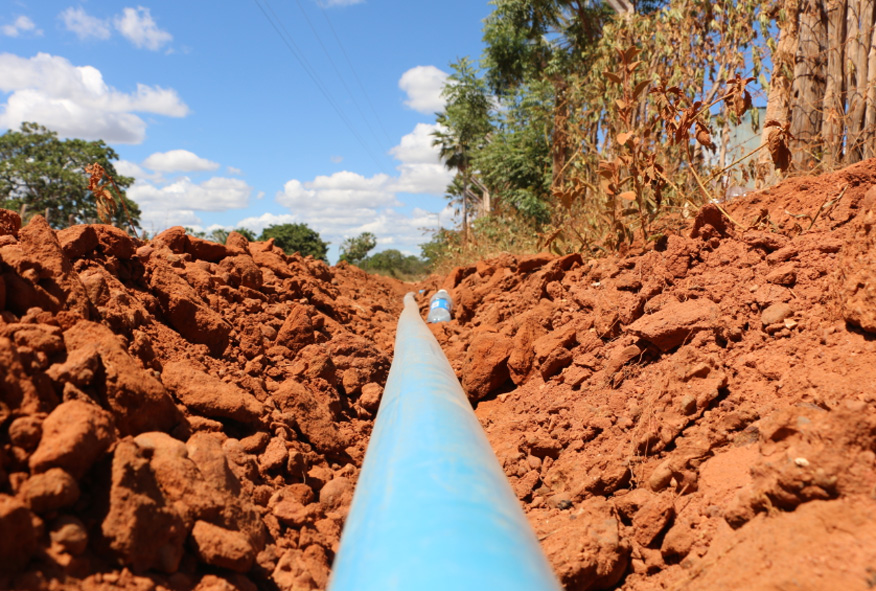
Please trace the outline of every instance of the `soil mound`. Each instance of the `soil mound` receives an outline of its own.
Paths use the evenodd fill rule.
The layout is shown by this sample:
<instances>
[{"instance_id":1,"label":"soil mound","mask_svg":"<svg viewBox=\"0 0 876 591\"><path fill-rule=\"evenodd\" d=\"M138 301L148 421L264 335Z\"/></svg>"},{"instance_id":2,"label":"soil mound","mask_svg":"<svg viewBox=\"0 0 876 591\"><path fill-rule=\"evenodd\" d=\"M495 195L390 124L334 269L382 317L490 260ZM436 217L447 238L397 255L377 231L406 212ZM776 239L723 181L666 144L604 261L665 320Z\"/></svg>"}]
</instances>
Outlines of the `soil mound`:
<instances>
[{"instance_id":1,"label":"soil mound","mask_svg":"<svg viewBox=\"0 0 876 591\"><path fill-rule=\"evenodd\" d=\"M505 255L423 282L420 304L440 285L454 296L455 320L431 326L453 365L550 559L566 589L869 589L876 585L876 387L876 160L828 175L790 180L774 188L694 211L686 230L649 248L610 258ZM0 211L0 554L0 589L324 589L392 356L395 324L407 286L345 265L330 267L232 233L225 246L190 237L176 227L143 244L106 225L78 226L56 233L39 216L23 227L13 212Z\"/></svg>"},{"instance_id":2,"label":"soil mound","mask_svg":"<svg viewBox=\"0 0 876 591\"><path fill-rule=\"evenodd\" d=\"M55 232L38 216L22 229L15 213L4 211L0 239L0 550L0 588L31 589L217 589L324 588L391 359L395 319L401 308L402 285L344 265L332 268L312 259L284 255L272 242L252 243L234 232L225 247L188 236L175 227L142 244L109 225L83 225Z\"/></svg>"}]
</instances>

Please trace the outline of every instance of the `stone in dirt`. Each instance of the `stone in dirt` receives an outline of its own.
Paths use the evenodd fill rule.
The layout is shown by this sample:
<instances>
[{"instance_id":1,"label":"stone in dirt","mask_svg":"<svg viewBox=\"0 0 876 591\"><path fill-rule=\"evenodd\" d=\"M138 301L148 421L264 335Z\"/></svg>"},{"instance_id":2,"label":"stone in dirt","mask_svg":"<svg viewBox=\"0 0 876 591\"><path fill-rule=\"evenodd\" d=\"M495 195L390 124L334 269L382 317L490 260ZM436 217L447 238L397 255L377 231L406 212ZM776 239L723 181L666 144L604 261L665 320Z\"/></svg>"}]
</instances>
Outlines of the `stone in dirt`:
<instances>
[{"instance_id":1,"label":"stone in dirt","mask_svg":"<svg viewBox=\"0 0 876 591\"><path fill-rule=\"evenodd\" d=\"M840 299L843 317L849 322L871 333L876 333L876 187L872 187L868 192L861 205L864 212L861 219L856 221L855 238L844 248L843 261L840 267L840 275L842 282L840 288Z\"/></svg>"},{"instance_id":2,"label":"stone in dirt","mask_svg":"<svg viewBox=\"0 0 876 591\"><path fill-rule=\"evenodd\" d=\"M64 507L68 507L78 500L80 493L79 487L75 479L67 472L60 468L52 468L43 473L33 475L21 487L19 494L32 511L39 514L55 511Z\"/></svg>"},{"instance_id":3,"label":"stone in dirt","mask_svg":"<svg viewBox=\"0 0 876 591\"><path fill-rule=\"evenodd\" d=\"M89 318L91 306L84 287L73 269L71 262L65 255L60 243L54 232L43 217L37 215L19 232L22 251L29 257L38 261L43 270L38 285L58 301L59 309L71 310L84 318Z\"/></svg>"},{"instance_id":4,"label":"stone in dirt","mask_svg":"<svg viewBox=\"0 0 876 591\"><path fill-rule=\"evenodd\" d=\"M191 536L193 545L200 559L207 564L241 573L249 571L252 567L255 557L255 552L246 536L240 533L226 529L204 521L197 521L194 525Z\"/></svg>"},{"instance_id":5,"label":"stone in dirt","mask_svg":"<svg viewBox=\"0 0 876 591\"><path fill-rule=\"evenodd\" d=\"M21 219L19 214L13 211L4 209L0 209L0 236L11 236L17 239L21 224Z\"/></svg>"},{"instance_id":6,"label":"stone in dirt","mask_svg":"<svg viewBox=\"0 0 876 591\"><path fill-rule=\"evenodd\" d=\"M101 525L101 532L121 562L139 571L155 569L171 574L177 570L183 554L183 543L187 533L182 519L174 509L166 503L149 465L149 460L144 457L139 447L130 438L119 442L115 450L112 463L112 481L109 498L109 509Z\"/></svg>"},{"instance_id":7,"label":"stone in dirt","mask_svg":"<svg viewBox=\"0 0 876 591\"><path fill-rule=\"evenodd\" d=\"M80 321L64 334L68 350L72 351L70 363L86 363L81 356L99 358L105 379L95 386L99 394L109 408L122 435L135 434L146 431L169 431L182 421L182 417L162 384L123 348L115 334L108 327L92 322ZM57 369L60 375L78 371L68 364Z\"/></svg>"},{"instance_id":8,"label":"stone in dirt","mask_svg":"<svg viewBox=\"0 0 876 591\"><path fill-rule=\"evenodd\" d=\"M37 533L34 528L32 515L26 506L19 500L6 494L0 494L0 548L0 573L12 573L24 569L38 545Z\"/></svg>"},{"instance_id":9,"label":"stone in dirt","mask_svg":"<svg viewBox=\"0 0 876 591\"><path fill-rule=\"evenodd\" d=\"M510 339L498 333L485 332L479 334L472 339L465 358L463 373L462 386L470 399L474 401L482 399L507 382L510 376L507 363L512 347L512 343Z\"/></svg>"},{"instance_id":10,"label":"stone in dirt","mask_svg":"<svg viewBox=\"0 0 876 591\"><path fill-rule=\"evenodd\" d=\"M152 269L151 285L163 310L172 326L185 338L195 343L206 345L214 356L220 355L227 347L231 327L220 315L209 308L186 281L168 268L161 266L157 266Z\"/></svg>"},{"instance_id":11,"label":"stone in dirt","mask_svg":"<svg viewBox=\"0 0 876 591\"><path fill-rule=\"evenodd\" d=\"M709 299L691 299L681 302L670 302L653 314L643 316L627 327L628 332L653 344L663 352L667 352L679 346L690 339L697 332L713 329L719 315L719 307Z\"/></svg>"},{"instance_id":12,"label":"stone in dirt","mask_svg":"<svg viewBox=\"0 0 876 591\"><path fill-rule=\"evenodd\" d=\"M620 531L621 525L613 508L604 498L595 497L582 504L575 513L574 520L567 518L557 523L557 528L543 541L543 547L565 589L587 591L611 588L622 578L627 567L630 555L630 543L621 537Z\"/></svg>"},{"instance_id":13,"label":"stone in dirt","mask_svg":"<svg viewBox=\"0 0 876 591\"><path fill-rule=\"evenodd\" d=\"M262 404L251 394L234 385L226 383L210 375L188 362L180 361L165 364L161 377L164 383L184 405L194 412L208 417L230 419L246 424L258 424L264 410Z\"/></svg>"},{"instance_id":14,"label":"stone in dirt","mask_svg":"<svg viewBox=\"0 0 876 591\"><path fill-rule=\"evenodd\" d=\"M30 469L36 472L43 472L55 467L60 467L77 478L81 478L97 460L101 458L115 440L115 429L110 415L96 404L75 400L61 403L45 420L42 425L42 435L39 445L29 460Z\"/></svg>"}]
</instances>

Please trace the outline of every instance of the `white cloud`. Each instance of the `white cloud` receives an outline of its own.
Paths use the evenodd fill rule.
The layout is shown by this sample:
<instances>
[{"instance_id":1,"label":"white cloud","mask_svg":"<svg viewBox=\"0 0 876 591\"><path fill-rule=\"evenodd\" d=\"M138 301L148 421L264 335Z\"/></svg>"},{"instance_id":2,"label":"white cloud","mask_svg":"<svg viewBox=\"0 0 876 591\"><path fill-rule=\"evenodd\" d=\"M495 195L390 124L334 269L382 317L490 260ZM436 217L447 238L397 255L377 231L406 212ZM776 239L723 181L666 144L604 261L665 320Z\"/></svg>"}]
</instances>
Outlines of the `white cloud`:
<instances>
[{"instance_id":1,"label":"white cloud","mask_svg":"<svg viewBox=\"0 0 876 591\"><path fill-rule=\"evenodd\" d=\"M232 166L227 166L227 170L229 174L235 175L238 176L242 176L244 172L240 169Z\"/></svg>"},{"instance_id":2,"label":"white cloud","mask_svg":"<svg viewBox=\"0 0 876 591\"><path fill-rule=\"evenodd\" d=\"M421 123L416 125L414 131L402 137L399 144L391 149L390 153L401 163L397 168L401 174L391 186L392 191L405 193L434 194L443 194L445 189L452 179L454 175L440 162L439 149L432 145L433 138L432 133L441 127L434 124Z\"/></svg>"},{"instance_id":3,"label":"white cloud","mask_svg":"<svg viewBox=\"0 0 876 591\"><path fill-rule=\"evenodd\" d=\"M435 164L440 163L439 150L432 143L434 139L433 132L442 128L436 124L418 123L413 132L407 134L401 138L400 143L389 151L395 158L405 163L424 163Z\"/></svg>"},{"instance_id":4,"label":"white cloud","mask_svg":"<svg viewBox=\"0 0 876 591\"><path fill-rule=\"evenodd\" d=\"M189 209L199 211L223 211L246 207L253 188L243 180L223 177L213 177L201 183L194 183L187 177L183 177L170 184L160 187L151 183L138 181L127 190L127 195L143 209Z\"/></svg>"},{"instance_id":5,"label":"white cloud","mask_svg":"<svg viewBox=\"0 0 876 591\"><path fill-rule=\"evenodd\" d=\"M95 38L101 40L109 39L111 32L108 20L100 19L87 14L82 7L77 8L69 7L59 15L68 31L75 33L80 40L85 40L89 38Z\"/></svg>"},{"instance_id":6,"label":"white cloud","mask_svg":"<svg viewBox=\"0 0 876 591\"><path fill-rule=\"evenodd\" d=\"M318 176L314 180L303 183L294 179L287 182L282 192L276 196L277 202L291 209L300 208L307 208L311 210L331 210L355 208L370 208L397 204L394 194L388 188L392 178L387 175L377 174L370 178L348 171L342 171L329 176Z\"/></svg>"},{"instance_id":7,"label":"white cloud","mask_svg":"<svg viewBox=\"0 0 876 591\"><path fill-rule=\"evenodd\" d=\"M160 49L172 41L173 37L169 32L159 29L148 8L139 6L135 8L124 8L122 14L114 19L115 28L126 38L138 48L144 48L155 51Z\"/></svg>"},{"instance_id":8,"label":"white cloud","mask_svg":"<svg viewBox=\"0 0 876 591\"><path fill-rule=\"evenodd\" d=\"M134 177L138 179L146 178L148 175L140 166L135 163L122 159L114 163L114 167L119 174L123 176Z\"/></svg>"},{"instance_id":9,"label":"white cloud","mask_svg":"<svg viewBox=\"0 0 876 591\"><path fill-rule=\"evenodd\" d=\"M37 29L35 24L29 17L21 15L17 17L13 23L0 26L0 32L5 36L16 38L20 36L22 33L31 32L35 35L39 36L43 34L42 30Z\"/></svg>"},{"instance_id":10,"label":"white cloud","mask_svg":"<svg viewBox=\"0 0 876 591\"><path fill-rule=\"evenodd\" d=\"M155 153L146 158L143 162L143 166L151 170L161 172L184 172L207 171L215 170L219 168L220 164L200 157L193 153L187 150L178 149L165 152Z\"/></svg>"},{"instance_id":11,"label":"white cloud","mask_svg":"<svg viewBox=\"0 0 876 591\"><path fill-rule=\"evenodd\" d=\"M400 172L399 178L389 187L394 191L401 193L429 194L442 195L453 178L453 173L440 164L403 164L397 167Z\"/></svg>"},{"instance_id":12,"label":"white cloud","mask_svg":"<svg viewBox=\"0 0 876 591\"><path fill-rule=\"evenodd\" d=\"M430 115L444 110L444 101L441 96L448 74L434 66L417 66L404 72L399 81L399 86L409 97L403 102L408 107L419 112Z\"/></svg>"},{"instance_id":13,"label":"white cloud","mask_svg":"<svg viewBox=\"0 0 876 591\"><path fill-rule=\"evenodd\" d=\"M201 220L196 213L200 211L223 211L247 207L253 189L242 180L222 177L213 177L201 183L195 183L185 176L169 184L163 184L159 181L151 182L134 175L137 180L126 192L128 197L138 204L142 212L140 225L151 232L158 232L175 225L180 225L200 228ZM134 172L133 168L127 169L124 164L122 168Z\"/></svg>"},{"instance_id":14,"label":"white cloud","mask_svg":"<svg viewBox=\"0 0 876 591\"><path fill-rule=\"evenodd\" d=\"M40 53L29 59L6 53L0 55L0 92L11 93L5 105L0 104L0 128L16 128L24 121L37 121L65 137L76 137L89 140L101 139L109 143L135 144L144 141L146 124L135 112L177 117L187 116L188 109L175 90L139 84L135 92L125 93L107 85L98 69L91 66L73 66L66 58Z\"/></svg>"}]
</instances>

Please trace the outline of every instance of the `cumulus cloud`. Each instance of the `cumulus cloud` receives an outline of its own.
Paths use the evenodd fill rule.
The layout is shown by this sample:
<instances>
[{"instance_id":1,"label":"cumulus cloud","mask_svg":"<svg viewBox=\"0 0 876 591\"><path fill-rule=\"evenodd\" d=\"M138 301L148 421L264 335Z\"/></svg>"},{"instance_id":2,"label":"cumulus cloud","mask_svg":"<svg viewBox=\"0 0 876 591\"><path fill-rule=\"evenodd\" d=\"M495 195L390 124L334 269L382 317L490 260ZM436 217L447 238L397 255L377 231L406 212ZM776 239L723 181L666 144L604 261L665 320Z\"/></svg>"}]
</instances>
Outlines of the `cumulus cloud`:
<instances>
[{"instance_id":1,"label":"cumulus cloud","mask_svg":"<svg viewBox=\"0 0 876 591\"><path fill-rule=\"evenodd\" d=\"M330 253L345 239L366 232L373 232L378 238L378 244L385 248L395 248L411 254L419 254L419 244L425 240L424 229L431 230L452 224L452 211L441 202L441 211L428 211L419 207L407 212L399 195L405 193L440 196L452 179L452 173L441 164L437 148L432 146L432 132L439 128L433 124L418 124L411 133L404 136L390 152L399 162L396 176L382 174L366 177L350 171L339 172L329 176L319 176L309 181L290 179L275 198L278 203L289 208L290 221L273 223L306 223L334 245ZM239 223L255 230L252 217Z\"/></svg>"},{"instance_id":2,"label":"cumulus cloud","mask_svg":"<svg viewBox=\"0 0 876 591\"><path fill-rule=\"evenodd\" d=\"M59 17L63 22L66 29L74 33L81 40L86 40L92 38L103 40L109 39L111 35L110 25L108 20L100 19L87 14L82 7L76 8L70 7L60 13Z\"/></svg>"},{"instance_id":3,"label":"cumulus cloud","mask_svg":"<svg viewBox=\"0 0 876 591\"><path fill-rule=\"evenodd\" d=\"M400 174L391 187L394 192L427 194L442 194L454 175L441 163L438 148L432 145L433 138L432 133L441 127L435 124L420 123L416 125L414 131L403 136L399 144L389 151L401 163L397 168Z\"/></svg>"},{"instance_id":4,"label":"cumulus cloud","mask_svg":"<svg viewBox=\"0 0 876 591\"><path fill-rule=\"evenodd\" d=\"M155 153L146 158L143 162L143 166L151 170L159 172L185 172L208 171L219 169L220 164L200 157L193 153L187 150L178 149L165 152Z\"/></svg>"},{"instance_id":5,"label":"cumulus cloud","mask_svg":"<svg viewBox=\"0 0 876 591\"><path fill-rule=\"evenodd\" d=\"M253 189L243 180L224 177L213 177L201 183L195 183L187 177L183 177L162 187L148 182L138 181L126 191L128 196L144 209L189 209L199 211L223 211L246 207Z\"/></svg>"},{"instance_id":6,"label":"cumulus cloud","mask_svg":"<svg viewBox=\"0 0 876 591\"><path fill-rule=\"evenodd\" d=\"M122 92L106 84L100 71L92 66L74 66L66 58L40 53L29 59L5 53L0 55L0 92L11 93L5 104L0 104L0 128L16 128L24 121L37 121L65 137L76 137L90 140L101 139L109 143L141 144L145 137L146 122L134 113L146 113L175 117L187 116L188 109L175 90L139 84L134 92Z\"/></svg>"},{"instance_id":7,"label":"cumulus cloud","mask_svg":"<svg viewBox=\"0 0 876 591\"><path fill-rule=\"evenodd\" d=\"M441 96L448 74L434 66L417 66L404 72L399 81L399 87L406 93L408 98L404 101L405 105L414 110L429 115L444 110L444 101Z\"/></svg>"},{"instance_id":8,"label":"cumulus cloud","mask_svg":"<svg viewBox=\"0 0 876 591\"><path fill-rule=\"evenodd\" d=\"M21 15L17 17L13 23L0 26L0 32L5 36L16 38L25 33L32 33L38 36L42 35L42 30L37 29L35 24L29 17Z\"/></svg>"},{"instance_id":9,"label":"cumulus cloud","mask_svg":"<svg viewBox=\"0 0 876 591\"><path fill-rule=\"evenodd\" d=\"M311 181L303 182L293 179L285 183L283 191L276 196L277 202L291 209L306 208L313 210L333 210L355 208L371 208L396 204L395 196L388 188L392 178L384 174L378 174L368 178L353 172L342 171L329 176L319 176Z\"/></svg>"},{"instance_id":10,"label":"cumulus cloud","mask_svg":"<svg viewBox=\"0 0 876 591\"><path fill-rule=\"evenodd\" d=\"M205 211L219 212L247 207L253 189L242 180L223 177L213 177L197 184L187 177L180 178L169 184L142 180L142 177L134 177L138 179L126 192L128 197L138 204L142 212L141 218L142 226L153 233L174 225L180 225L200 228L201 220L196 212Z\"/></svg>"},{"instance_id":11,"label":"cumulus cloud","mask_svg":"<svg viewBox=\"0 0 876 591\"><path fill-rule=\"evenodd\" d=\"M135 8L124 8L122 14L114 18L115 28L136 47L156 51L160 49L171 42L173 38L169 32L160 29L152 17L149 9L141 6Z\"/></svg>"}]
</instances>

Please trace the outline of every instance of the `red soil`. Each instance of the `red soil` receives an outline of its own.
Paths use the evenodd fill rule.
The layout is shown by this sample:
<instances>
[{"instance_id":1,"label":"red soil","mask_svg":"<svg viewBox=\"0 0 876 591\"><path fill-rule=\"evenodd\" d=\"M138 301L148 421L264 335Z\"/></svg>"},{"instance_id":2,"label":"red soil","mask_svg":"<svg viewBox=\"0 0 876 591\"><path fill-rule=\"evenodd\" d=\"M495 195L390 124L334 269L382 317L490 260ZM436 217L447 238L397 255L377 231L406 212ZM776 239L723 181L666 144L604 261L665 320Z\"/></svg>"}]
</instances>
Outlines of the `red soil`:
<instances>
[{"instance_id":1,"label":"red soil","mask_svg":"<svg viewBox=\"0 0 876 591\"><path fill-rule=\"evenodd\" d=\"M439 284L452 292L456 320L432 327L459 376L552 564L567 589L871 589L876 582L876 160L832 174L795 180L722 206L705 206L684 231L654 248L608 259L505 255L424 283L421 305ZM0 211L0 589L324 589L392 355L392 338L406 285L343 265L330 267L233 234L225 247L187 236L176 227L143 244L108 226L79 226L55 233L39 216L22 229L14 212Z\"/></svg>"}]
</instances>

